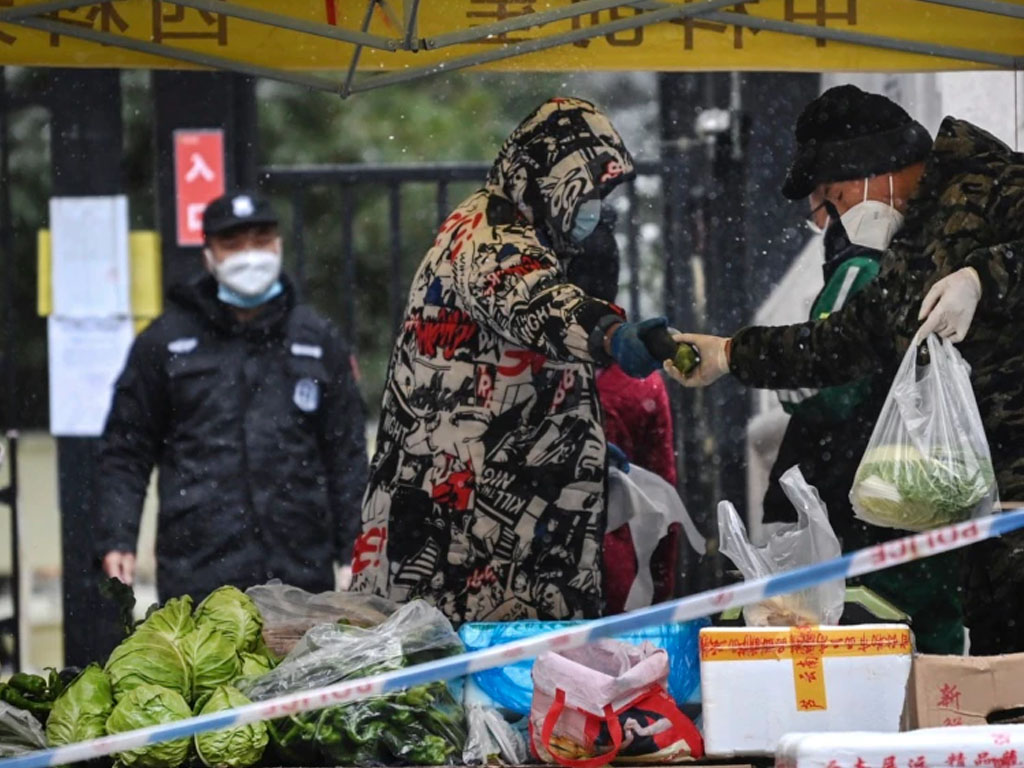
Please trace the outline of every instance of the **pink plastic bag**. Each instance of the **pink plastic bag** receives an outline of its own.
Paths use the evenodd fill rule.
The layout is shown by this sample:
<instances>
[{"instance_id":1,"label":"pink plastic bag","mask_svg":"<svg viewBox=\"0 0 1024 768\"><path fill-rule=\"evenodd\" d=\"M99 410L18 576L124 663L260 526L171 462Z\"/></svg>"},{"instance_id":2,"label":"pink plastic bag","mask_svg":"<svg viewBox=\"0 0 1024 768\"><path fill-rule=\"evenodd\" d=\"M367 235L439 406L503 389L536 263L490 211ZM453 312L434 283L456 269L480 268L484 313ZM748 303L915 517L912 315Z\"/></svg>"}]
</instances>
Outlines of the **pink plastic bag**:
<instances>
[{"instance_id":1,"label":"pink plastic bag","mask_svg":"<svg viewBox=\"0 0 1024 768\"><path fill-rule=\"evenodd\" d=\"M598 768L611 762L666 763L703 755L702 739L695 726L680 710L667 691L668 654L647 642L637 646L615 640L605 639L584 647L560 652L547 652L538 658L533 667L534 692L529 723L532 752L541 761L576 768Z\"/></svg>"}]
</instances>

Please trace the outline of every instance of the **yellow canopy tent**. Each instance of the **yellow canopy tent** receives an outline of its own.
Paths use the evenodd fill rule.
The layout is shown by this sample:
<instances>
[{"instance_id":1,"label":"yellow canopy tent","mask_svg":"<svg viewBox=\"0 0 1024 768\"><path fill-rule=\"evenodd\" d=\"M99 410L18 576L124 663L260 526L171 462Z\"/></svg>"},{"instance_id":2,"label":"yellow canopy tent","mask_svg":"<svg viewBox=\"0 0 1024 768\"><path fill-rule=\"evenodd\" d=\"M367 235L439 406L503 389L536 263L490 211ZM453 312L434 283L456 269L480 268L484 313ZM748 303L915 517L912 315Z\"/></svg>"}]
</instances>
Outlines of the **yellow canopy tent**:
<instances>
[{"instance_id":1,"label":"yellow canopy tent","mask_svg":"<svg viewBox=\"0 0 1024 768\"><path fill-rule=\"evenodd\" d=\"M1024 62L1024 0L603 0L224 0L110 0L101 3L82 0L0 0L0 65L153 68L203 67L267 77L346 95L470 67L519 71L612 70L705 71L711 70L898 71L973 69L1021 69Z\"/></svg>"}]
</instances>

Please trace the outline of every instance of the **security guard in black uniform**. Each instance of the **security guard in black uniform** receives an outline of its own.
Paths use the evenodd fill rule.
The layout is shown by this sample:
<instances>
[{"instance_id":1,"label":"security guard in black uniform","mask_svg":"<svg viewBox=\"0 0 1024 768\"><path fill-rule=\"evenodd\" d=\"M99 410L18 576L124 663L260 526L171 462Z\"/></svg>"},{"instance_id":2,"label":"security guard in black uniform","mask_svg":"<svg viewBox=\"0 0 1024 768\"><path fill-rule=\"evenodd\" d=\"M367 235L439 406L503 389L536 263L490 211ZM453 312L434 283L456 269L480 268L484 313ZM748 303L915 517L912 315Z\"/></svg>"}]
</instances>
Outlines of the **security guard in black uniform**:
<instances>
[{"instance_id":1,"label":"security guard in black uniform","mask_svg":"<svg viewBox=\"0 0 1024 768\"><path fill-rule=\"evenodd\" d=\"M354 362L336 326L306 305L298 304L288 278L281 273L281 245L277 218L268 201L254 193L236 192L210 202L203 217L207 274L194 282L171 289L167 311L137 337L116 389L103 440L98 515L100 553L107 575L132 583L140 516L152 467L159 467L159 512L156 550L159 599L190 593L197 600L224 583L244 588L275 578L313 592L335 588L333 563L349 564L366 476L365 409L355 381Z\"/></svg>"}]
</instances>

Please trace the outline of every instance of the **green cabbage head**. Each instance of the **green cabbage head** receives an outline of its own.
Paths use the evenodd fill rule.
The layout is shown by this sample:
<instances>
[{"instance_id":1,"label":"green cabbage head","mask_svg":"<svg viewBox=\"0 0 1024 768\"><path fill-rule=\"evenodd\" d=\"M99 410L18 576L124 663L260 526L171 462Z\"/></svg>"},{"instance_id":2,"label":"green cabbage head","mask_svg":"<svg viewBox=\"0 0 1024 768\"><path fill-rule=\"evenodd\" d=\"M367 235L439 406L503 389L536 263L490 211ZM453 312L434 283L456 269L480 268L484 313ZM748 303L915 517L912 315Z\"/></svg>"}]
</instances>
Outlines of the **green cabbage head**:
<instances>
[{"instance_id":1,"label":"green cabbage head","mask_svg":"<svg viewBox=\"0 0 1024 768\"><path fill-rule=\"evenodd\" d=\"M220 730L196 734L194 738L196 751L203 764L209 768L247 768L260 762L269 739L267 725L263 722L256 722ZM250 700L232 686L221 686L211 695L198 714L210 714L250 704Z\"/></svg>"},{"instance_id":2,"label":"green cabbage head","mask_svg":"<svg viewBox=\"0 0 1024 768\"><path fill-rule=\"evenodd\" d=\"M240 677L258 677L266 674L270 672L272 668L271 662L266 656L259 654L244 652L240 654L242 664Z\"/></svg>"},{"instance_id":3,"label":"green cabbage head","mask_svg":"<svg viewBox=\"0 0 1024 768\"><path fill-rule=\"evenodd\" d=\"M196 609L195 617L198 628L209 625L231 640L238 652L254 651L260 639L263 622L261 614L253 601L236 587L230 586L223 586L211 593Z\"/></svg>"},{"instance_id":4,"label":"green cabbage head","mask_svg":"<svg viewBox=\"0 0 1024 768\"><path fill-rule=\"evenodd\" d=\"M241 667L241 662L233 644L230 639L209 625L205 625L186 636L180 646L189 668L191 679L190 685L193 699L198 699L207 693L211 692L219 686L229 684L238 677Z\"/></svg>"},{"instance_id":5,"label":"green cabbage head","mask_svg":"<svg viewBox=\"0 0 1024 768\"><path fill-rule=\"evenodd\" d=\"M115 700L119 701L136 687L143 685L156 685L176 692L187 700L191 700L191 674L187 658L177 642L156 631L137 631L116 648L107 661L105 669L111 680Z\"/></svg>"},{"instance_id":6,"label":"green cabbage head","mask_svg":"<svg viewBox=\"0 0 1024 768\"><path fill-rule=\"evenodd\" d=\"M875 525L914 531L920 531L968 519L976 507L991 494L995 484L994 471L989 457L969 452L957 454L939 451L925 455L912 445L895 444L875 447L866 452L858 469L851 494L851 500L858 517Z\"/></svg>"},{"instance_id":7,"label":"green cabbage head","mask_svg":"<svg viewBox=\"0 0 1024 768\"><path fill-rule=\"evenodd\" d=\"M108 678L98 664L90 664L61 693L55 701L46 723L46 737L49 746L59 746L106 736L106 722L114 707L112 688Z\"/></svg>"},{"instance_id":8,"label":"green cabbage head","mask_svg":"<svg viewBox=\"0 0 1024 768\"><path fill-rule=\"evenodd\" d=\"M115 734L151 726L179 721L190 717L191 713L188 704L178 692L144 683L134 688L118 701L107 721L106 727L108 734ZM126 768L177 768L188 759L191 739L185 738L148 745L116 754L118 761Z\"/></svg>"},{"instance_id":9,"label":"green cabbage head","mask_svg":"<svg viewBox=\"0 0 1024 768\"><path fill-rule=\"evenodd\" d=\"M143 632L155 632L165 636L172 641L178 641L182 639L197 627L192 616L193 602L190 596L186 595L179 598L173 598L167 601L164 606L150 614L136 629L136 633Z\"/></svg>"}]
</instances>

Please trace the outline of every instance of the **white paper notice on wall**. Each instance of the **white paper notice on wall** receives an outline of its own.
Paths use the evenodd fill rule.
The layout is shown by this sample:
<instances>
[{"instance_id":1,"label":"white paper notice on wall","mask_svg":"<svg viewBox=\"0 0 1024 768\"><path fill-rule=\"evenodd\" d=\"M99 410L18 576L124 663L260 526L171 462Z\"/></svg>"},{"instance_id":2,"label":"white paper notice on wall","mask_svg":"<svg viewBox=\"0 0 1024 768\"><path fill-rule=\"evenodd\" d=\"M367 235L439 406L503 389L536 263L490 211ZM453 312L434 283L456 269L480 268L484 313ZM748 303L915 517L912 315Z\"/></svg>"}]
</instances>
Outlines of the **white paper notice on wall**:
<instances>
[{"instance_id":1,"label":"white paper notice on wall","mask_svg":"<svg viewBox=\"0 0 1024 768\"><path fill-rule=\"evenodd\" d=\"M57 437L96 437L102 434L111 403L114 384L123 367L133 340L133 324L131 318L65 318L52 316L48 318L49 354L50 432Z\"/></svg>"},{"instance_id":2,"label":"white paper notice on wall","mask_svg":"<svg viewBox=\"0 0 1024 768\"><path fill-rule=\"evenodd\" d=\"M129 227L127 197L119 196L60 197L50 199L50 224L52 243L53 314L64 318L130 316Z\"/></svg>"}]
</instances>

